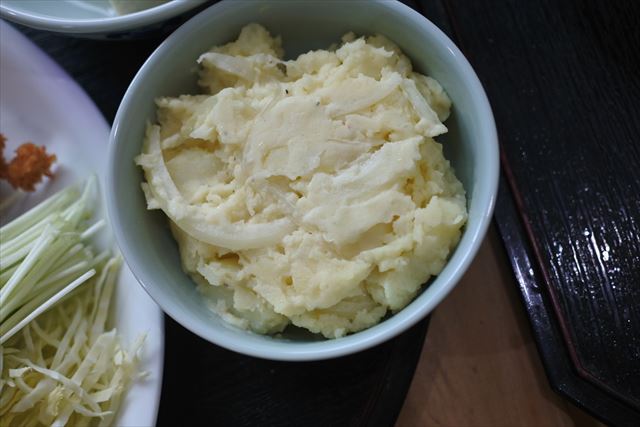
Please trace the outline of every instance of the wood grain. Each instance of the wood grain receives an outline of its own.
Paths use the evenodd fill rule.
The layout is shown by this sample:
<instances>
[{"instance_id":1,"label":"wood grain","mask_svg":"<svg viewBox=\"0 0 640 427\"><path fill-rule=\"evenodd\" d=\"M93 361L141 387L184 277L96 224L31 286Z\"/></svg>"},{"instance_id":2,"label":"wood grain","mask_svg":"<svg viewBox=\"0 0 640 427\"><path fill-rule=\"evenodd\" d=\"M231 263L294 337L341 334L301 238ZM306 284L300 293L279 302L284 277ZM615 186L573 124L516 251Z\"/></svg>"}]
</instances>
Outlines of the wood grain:
<instances>
[{"instance_id":1,"label":"wood grain","mask_svg":"<svg viewBox=\"0 0 640 427\"><path fill-rule=\"evenodd\" d=\"M565 340L573 355L577 371L632 406L640 407L640 231L640 147L639 143L640 63L640 2L626 2L555 0L528 2L514 0L450 1L445 2L456 38L477 71L492 102L502 144L525 215L523 219L537 257L553 309L566 331Z\"/></svg>"},{"instance_id":2,"label":"wood grain","mask_svg":"<svg viewBox=\"0 0 640 427\"><path fill-rule=\"evenodd\" d=\"M466 427L570 426L591 427L602 426L595 419L566 402L552 391L547 382L537 354L517 291L517 287L496 231L492 228L479 253L464 278L433 314L429 332L416 373L396 427L431 426Z\"/></svg>"},{"instance_id":3,"label":"wood grain","mask_svg":"<svg viewBox=\"0 0 640 427\"><path fill-rule=\"evenodd\" d=\"M500 192L507 197L498 200L496 212L504 242L508 247L514 272L520 277L519 284L547 371L556 390L614 424L636 426L640 421L640 206L640 146L637 139L640 132L640 48L640 2L595 0L543 0L532 2L517 0L418 0L421 11L454 39L477 71L493 107L503 151L503 168L508 169L511 189ZM519 211L517 217L511 214L514 196Z\"/></svg>"}]
</instances>

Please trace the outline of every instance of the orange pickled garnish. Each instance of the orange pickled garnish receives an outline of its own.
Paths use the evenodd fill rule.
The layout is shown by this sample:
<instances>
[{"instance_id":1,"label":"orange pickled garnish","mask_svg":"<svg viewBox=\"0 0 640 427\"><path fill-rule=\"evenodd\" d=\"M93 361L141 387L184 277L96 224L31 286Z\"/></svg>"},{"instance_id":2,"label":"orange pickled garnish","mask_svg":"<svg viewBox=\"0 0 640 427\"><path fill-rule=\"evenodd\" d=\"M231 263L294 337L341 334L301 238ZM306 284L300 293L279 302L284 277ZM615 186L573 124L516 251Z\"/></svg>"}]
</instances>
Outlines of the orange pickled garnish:
<instances>
[{"instance_id":1,"label":"orange pickled garnish","mask_svg":"<svg viewBox=\"0 0 640 427\"><path fill-rule=\"evenodd\" d=\"M4 151L6 139L0 132L0 179L6 179L7 165L4 155Z\"/></svg>"},{"instance_id":2,"label":"orange pickled garnish","mask_svg":"<svg viewBox=\"0 0 640 427\"><path fill-rule=\"evenodd\" d=\"M5 179L15 188L27 191L34 191L37 183L41 182L44 176L52 177L51 166L56 160L56 156L52 154L48 154L44 146L37 146L32 143L24 143L15 151L16 155L11 161L7 163L2 154L0 162L0 178ZM0 139L0 149L4 150L5 143L6 139L2 136Z\"/></svg>"}]
</instances>

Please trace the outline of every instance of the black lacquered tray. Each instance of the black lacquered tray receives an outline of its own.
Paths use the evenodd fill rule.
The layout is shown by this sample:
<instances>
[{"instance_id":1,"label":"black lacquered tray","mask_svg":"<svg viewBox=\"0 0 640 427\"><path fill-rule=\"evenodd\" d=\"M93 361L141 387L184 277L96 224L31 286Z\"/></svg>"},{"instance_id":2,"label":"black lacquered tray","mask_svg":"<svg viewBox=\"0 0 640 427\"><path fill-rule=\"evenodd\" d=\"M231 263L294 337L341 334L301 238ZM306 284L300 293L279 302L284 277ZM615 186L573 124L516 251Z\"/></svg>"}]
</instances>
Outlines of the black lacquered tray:
<instances>
[{"instance_id":1,"label":"black lacquered tray","mask_svg":"<svg viewBox=\"0 0 640 427\"><path fill-rule=\"evenodd\" d=\"M222 349L195 336L169 318L165 316L165 361L163 387L157 426L195 426L208 425L233 426L393 426L402 406L419 358L428 326L428 318L398 337L372 349L350 356L328 361L297 363L275 362L248 357ZM99 41L70 38L16 26L55 60L85 89L108 121L112 122L121 99L135 73L164 37L132 41Z\"/></svg>"},{"instance_id":2,"label":"black lacquered tray","mask_svg":"<svg viewBox=\"0 0 640 427\"><path fill-rule=\"evenodd\" d=\"M611 425L640 425L640 24L640 2L596 0L457 0L424 0L420 2L423 12L451 35L476 69L492 103L501 142L503 174L495 217L505 243L550 383L556 390Z\"/></svg>"}]
</instances>

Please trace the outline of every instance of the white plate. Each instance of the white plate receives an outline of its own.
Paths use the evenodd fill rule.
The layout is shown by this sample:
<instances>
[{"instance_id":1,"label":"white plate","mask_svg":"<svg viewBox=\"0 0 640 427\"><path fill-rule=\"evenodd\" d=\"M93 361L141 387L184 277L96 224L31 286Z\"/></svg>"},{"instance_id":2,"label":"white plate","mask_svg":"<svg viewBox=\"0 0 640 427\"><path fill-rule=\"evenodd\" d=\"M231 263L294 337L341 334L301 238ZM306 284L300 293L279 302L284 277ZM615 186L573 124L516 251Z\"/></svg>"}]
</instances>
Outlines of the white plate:
<instances>
[{"instance_id":1,"label":"white plate","mask_svg":"<svg viewBox=\"0 0 640 427\"><path fill-rule=\"evenodd\" d=\"M39 186L34 194L25 197L13 206L13 210L25 210L60 189L84 179L92 173L97 173L102 185L106 164L109 127L99 111L82 89L55 63L22 35L5 22L0 21L0 131L8 139L5 155L10 158L16 146L23 142L31 141L38 145L45 145L48 151L56 154L58 159L53 180ZM116 304L116 327L128 344L141 333L147 334L142 363L140 369L149 373L147 377L134 383L126 397L117 420L117 426L155 426L161 389L164 348L163 323L162 312L139 285L129 269L123 263ZM3 185L2 197L6 196L7 186ZM10 216L14 212L2 213Z\"/></svg>"},{"instance_id":2,"label":"white plate","mask_svg":"<svg viewBox=\"0 0 640 427\"><path fill-rule=\"evenodd\" d=\"M133 13L118 16L109 0L1 0L0 5L0 16L5 19L35 28L80 36L101 37L116 35L120 38L135 38L142 34L162 28L164 22L181 15L203 4L205 0L174 0ZM147 2L147 7L152 3Z\"/></svg>"}]
</instances>

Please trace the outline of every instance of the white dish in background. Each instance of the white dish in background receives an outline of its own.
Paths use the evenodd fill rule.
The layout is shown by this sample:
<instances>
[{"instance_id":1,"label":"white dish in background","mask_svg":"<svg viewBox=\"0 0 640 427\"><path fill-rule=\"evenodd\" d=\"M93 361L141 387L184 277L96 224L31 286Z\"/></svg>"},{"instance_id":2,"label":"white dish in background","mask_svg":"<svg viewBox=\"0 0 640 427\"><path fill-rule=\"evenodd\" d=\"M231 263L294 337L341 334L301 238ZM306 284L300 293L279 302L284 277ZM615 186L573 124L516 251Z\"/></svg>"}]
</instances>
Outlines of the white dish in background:
<instances>
[{"instance_id":1,"label":"white dish in background","mask_svg":"<svg viewBox=\"0 0 640 427\"><path fill-rule=\"evenodd\" d=\"M5 22L0 21L0 131L7 139L6 158L12 157L14 149L22 142L30 141L38 145L45 145L48 151L55 154L58 159L54 167L55 175L54 179L39 185L34 194L23 197L5 214L9 217L27 209L60 189L84 179L94 172L98 174L102 191L106 165L109 127L99 111L82 89L55 63L22 35ZM116 326L127 344L143 332L147 335L139 370L149 372L146 378L135 381L122 404L116 425L125 426L155 426L161 390L164 349L163 320L162 312L137 282L127 265L123 263L118 288L116 304ZM7 197L8 185L2 183L0 196ZM114 245L113 240L107 232L102 243ZM101 209L105 217L104 200Z\"/></svg>"},{"instance_id":2,"label":"white dish in background","mask_svg":"<svg viewBox=\"0 0 640 427\"><path fill-rule=\"evenodd\" d=\"M0 16L11 21L34 28L80 36L97 37L107 37L117 35L121 38L135 37L146 30L153 30L164 22L199 6L207 0L174 0L130 14L118 15L109 0L3 0L0 4Z\"/></svg>"}]
</instances>

